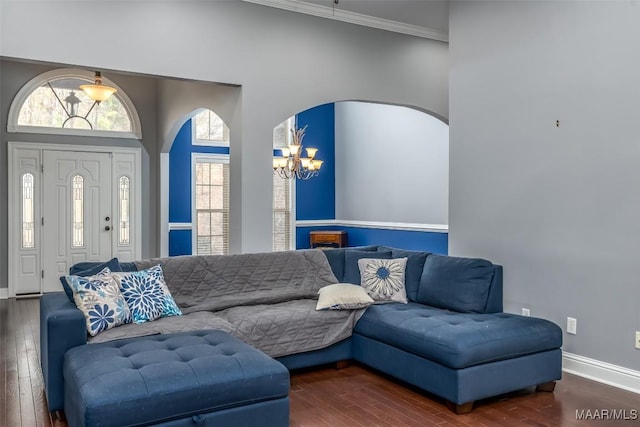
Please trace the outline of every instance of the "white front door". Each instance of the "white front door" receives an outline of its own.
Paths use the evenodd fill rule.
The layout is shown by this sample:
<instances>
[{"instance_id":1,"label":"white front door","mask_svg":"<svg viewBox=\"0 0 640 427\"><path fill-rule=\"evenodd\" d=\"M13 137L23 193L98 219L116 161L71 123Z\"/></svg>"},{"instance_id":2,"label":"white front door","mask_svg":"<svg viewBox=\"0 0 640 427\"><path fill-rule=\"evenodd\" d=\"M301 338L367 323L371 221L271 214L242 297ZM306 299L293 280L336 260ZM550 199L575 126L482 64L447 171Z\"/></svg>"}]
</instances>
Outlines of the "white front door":
<instances>
[{"instance_id":1,"label":"white front door","mask_svg":"<svg viewBox=\"0 0 640 427\"><path fill-rule=\"evenodd\" d=\"M112 257L113 214L112 199L112 154L45 150L43 154L42 242L43 252L42 258L43 272L43 293L61 290L59 276L67 274L71 265L85 261L105 261Z\"/></svg>"},{"instance_id":2,"label":"white front door","mask_svg":"<svg viewBox=\"0 0 640 427\"><path fill-rule=\"evenodd\" d=\"M8 194L9 296L41 293L61 290L59 276L67 274L70 266L81 261L106 261L115 256L122 261L132 261L141 257L141 150L136 148L104 147L8 142Z\"/></svg>"}]
</instances>

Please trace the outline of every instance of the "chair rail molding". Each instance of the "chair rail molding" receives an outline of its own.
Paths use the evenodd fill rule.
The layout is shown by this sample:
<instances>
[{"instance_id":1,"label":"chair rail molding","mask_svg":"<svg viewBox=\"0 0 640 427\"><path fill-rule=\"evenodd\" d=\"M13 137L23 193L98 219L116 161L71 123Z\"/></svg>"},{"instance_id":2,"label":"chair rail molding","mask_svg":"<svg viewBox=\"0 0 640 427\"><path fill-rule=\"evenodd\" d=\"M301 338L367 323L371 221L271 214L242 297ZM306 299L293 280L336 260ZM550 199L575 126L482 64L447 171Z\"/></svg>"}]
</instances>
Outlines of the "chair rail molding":
<instances>
[{"instance_id":1,"label":"chair rail molding","mask_svg":"<svg viewBox=\"0 0 640 427\"><path fill-rule=\"evenodd\" d=\"M296 227L308 227L331 226L356 227L359 228L385 229L394 230L415 231L444 233L448 233L448 225L444 224L431 224L409 223L384 222L374 221L336 220L300 220L296 221Z\"/></svg>"},{"instance_id":2,"label":"chair rail molding","mask_svg":"<svg viewBox=\"0 0 640 427\"><path fill-rule=\"evenodd\" d=\"M193 225L189 222L190 223L182 223L174 222L168 224L169 231L184 230L192 230Z\"/></svg>"}]
</instances>

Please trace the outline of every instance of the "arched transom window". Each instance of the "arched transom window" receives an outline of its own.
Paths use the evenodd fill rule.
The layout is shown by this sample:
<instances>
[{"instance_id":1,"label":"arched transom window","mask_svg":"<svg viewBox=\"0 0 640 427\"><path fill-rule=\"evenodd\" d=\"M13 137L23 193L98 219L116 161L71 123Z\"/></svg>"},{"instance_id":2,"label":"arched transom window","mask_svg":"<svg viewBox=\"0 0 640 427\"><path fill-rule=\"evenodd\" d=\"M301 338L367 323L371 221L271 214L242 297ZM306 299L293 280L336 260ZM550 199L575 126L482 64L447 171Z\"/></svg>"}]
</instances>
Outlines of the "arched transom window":
<instances>
[{"instance_id":1,"label":"arched transom window","mask_svg":"<svg viewBox=\"0 0 640 427\"><path fill-rule=\"evenodd\" d=\"M22 88L11 106L8 124L8 132L15 132L74 134L100 136L141 138L139 120L132 103L124 92L120 89L113 95L104 101L96 102L91 99L80 89L80 85L93 84L93 73L83 70L55 70L36 77ZM105 84L115 85L105 78Z\"/></svg>"}]
</instances>

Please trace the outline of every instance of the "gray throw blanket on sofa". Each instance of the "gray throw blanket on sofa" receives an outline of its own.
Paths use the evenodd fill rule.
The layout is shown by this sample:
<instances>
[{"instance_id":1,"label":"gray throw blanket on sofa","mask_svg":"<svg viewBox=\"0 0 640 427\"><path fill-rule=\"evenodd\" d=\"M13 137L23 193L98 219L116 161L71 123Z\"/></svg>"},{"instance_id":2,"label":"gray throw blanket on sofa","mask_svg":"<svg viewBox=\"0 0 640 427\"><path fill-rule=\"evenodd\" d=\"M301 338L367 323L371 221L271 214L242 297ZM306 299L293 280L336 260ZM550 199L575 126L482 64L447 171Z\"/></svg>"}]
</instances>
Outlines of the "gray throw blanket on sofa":
<instances>
[{"instance_id":1,"label":"gray throw blanket on sofa","mask_svg":"<svg viewBox=\"0 0 640 427\"><path fill-rule=\"evenodd\" d=\"M90 342L99 342L135 336L203 329L220 329L226 331L272 356L276 357L323 348L349 337L363 310L347 310L315 311L317 293L320 288L337 281L324 254L319 250L296 251L218 256L184 256L135 261L136 267L140 270L161 264L168 288L185 316L165 318L139 325L125 325L103 332L92 338Z\"/></svg>"}]
</instances>

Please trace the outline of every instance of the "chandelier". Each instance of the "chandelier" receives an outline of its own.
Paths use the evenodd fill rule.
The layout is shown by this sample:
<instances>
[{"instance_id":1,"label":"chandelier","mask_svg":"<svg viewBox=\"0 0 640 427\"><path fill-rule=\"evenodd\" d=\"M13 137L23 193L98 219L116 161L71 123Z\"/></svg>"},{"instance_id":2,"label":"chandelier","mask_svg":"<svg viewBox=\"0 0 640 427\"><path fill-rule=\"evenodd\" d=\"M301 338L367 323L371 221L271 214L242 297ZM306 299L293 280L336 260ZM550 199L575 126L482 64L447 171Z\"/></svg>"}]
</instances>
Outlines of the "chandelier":
<instances>
[{"instance_id":1,"label":"chandelier","mask_svg":"<svg viewBox=\"0 0 640 427\"><path fill-rule=\"evenodd\" d=\"M273 157L273 168L274 172L284 179L296 179L305 180L317 176L322 165L323 161L315 159L318 148L306 148L306 157L301 157L303 148L302 144L307 126L303 128L295 129L291 129L292 139L292 143L287 147L281 149L282 157Z\"/></svg>"}]
</instances>

